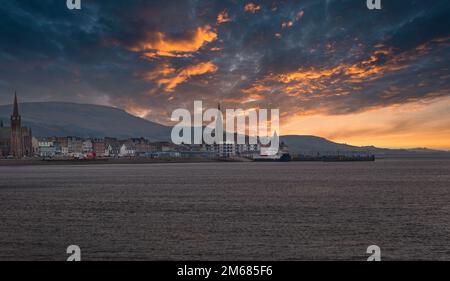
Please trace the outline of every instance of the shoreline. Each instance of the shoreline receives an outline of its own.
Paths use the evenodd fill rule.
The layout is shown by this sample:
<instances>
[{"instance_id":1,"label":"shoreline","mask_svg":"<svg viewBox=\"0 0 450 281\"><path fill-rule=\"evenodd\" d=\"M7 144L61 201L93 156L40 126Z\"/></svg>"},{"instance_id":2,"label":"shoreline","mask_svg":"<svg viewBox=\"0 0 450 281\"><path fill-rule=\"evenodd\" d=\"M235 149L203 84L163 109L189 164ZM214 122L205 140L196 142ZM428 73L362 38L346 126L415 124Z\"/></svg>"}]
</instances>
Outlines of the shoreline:
<instances>
[{"instance_id":1,"label":"shoreline","mask_svg":"<svg viewBox=\"0 0 450 281\"><path fill-rule=\"evenodd\" d=\"M446 155L382 155L369 160L356 158L354 159L313 159L309 158L299 159L293 159L290 161L256 161L248 159L239 158L233 159L218 159L196 158L188 158L178 159L174 158L170 159L134 158L115 158L93 159L25 159L21 160L13 159L0 159L0 167L40 166L50 166L89 165L118 165L122 164L129 165L152 164L177 164L200 163L220 163L253 162L272 162L276 163L297 162L321 162L325 163L329 162L344 163L355 162L353 163L364 162L375 162L376 160L397 159L450 159L450 157Z\"/></svg>"},{"instance_id":2,"label":"shoreline","mask_svg":"<svg viewBox=\"0 0 450 281\"><path fill-rule=\"evenodd\" d=\"M130 159L126 158L122 159L110 158L112 159L91 159L87 160L85 159L81 160L75 159L48 160L37 159L17 160L0 160L0 167L28 166L53 166L76 165L107 165L130 164L159 164L182 163L200 163L221 162L213 159Z\"/></svg>"}]
</instances>

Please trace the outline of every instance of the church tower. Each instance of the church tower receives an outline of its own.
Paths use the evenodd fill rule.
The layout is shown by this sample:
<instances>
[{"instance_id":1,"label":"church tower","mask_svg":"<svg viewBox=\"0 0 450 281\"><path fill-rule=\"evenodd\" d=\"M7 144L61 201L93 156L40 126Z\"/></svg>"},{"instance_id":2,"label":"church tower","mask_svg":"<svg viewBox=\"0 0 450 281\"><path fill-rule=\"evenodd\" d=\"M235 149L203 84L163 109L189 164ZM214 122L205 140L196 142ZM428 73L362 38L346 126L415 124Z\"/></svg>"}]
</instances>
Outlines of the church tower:
<instances>
[{"instance_id":1,"label":"church tower","mask_svg":"<svg viewBox=\"0 0 450 281\"><path fill-rule=\"evenodd\" d=\"M22 130L21 121L21 117L19 113L17 98L17 94L15 94L14 101L13 109L13 113L11 117L11 154L14 158L19 159L23 158L24 156L23 143Z\"/></svg>"}]
</instances>

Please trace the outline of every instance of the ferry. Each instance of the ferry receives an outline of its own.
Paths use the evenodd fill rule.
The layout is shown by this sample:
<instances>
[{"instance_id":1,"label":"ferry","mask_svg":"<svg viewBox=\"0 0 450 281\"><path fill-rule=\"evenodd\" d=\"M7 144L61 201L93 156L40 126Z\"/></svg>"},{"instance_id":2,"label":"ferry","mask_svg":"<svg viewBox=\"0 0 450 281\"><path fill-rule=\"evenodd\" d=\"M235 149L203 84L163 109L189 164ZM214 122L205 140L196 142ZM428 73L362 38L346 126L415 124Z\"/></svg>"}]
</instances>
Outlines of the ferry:
<instances>
[{"instance_id":1,"label":"ferry","mask_svg":"<svg viewBox=\"0 0 450 281\"><path fill-rule=\"evenodd\" d=\"M256 162L288 162L292 160L292 159L289 153L277 153L279 154L271 155L260 155L254 156L253 160Z\"/></svg>"}]
</instances>

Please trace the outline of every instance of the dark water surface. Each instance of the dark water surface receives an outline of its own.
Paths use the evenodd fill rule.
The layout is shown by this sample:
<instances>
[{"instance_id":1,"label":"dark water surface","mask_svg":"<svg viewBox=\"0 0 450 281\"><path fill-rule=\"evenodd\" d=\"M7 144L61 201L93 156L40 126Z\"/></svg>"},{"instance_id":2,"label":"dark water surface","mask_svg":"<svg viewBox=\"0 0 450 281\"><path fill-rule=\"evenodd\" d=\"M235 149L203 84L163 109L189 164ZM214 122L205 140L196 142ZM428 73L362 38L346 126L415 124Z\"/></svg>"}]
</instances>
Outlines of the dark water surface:
<instances>
[{"instance_id":1,"label":"dark water surface","mask_svg":"<svg viewBox=\"0 0 450 281\"><path fill-rule=\"evenodd\" d=\"M73 244L81 246L84 260L310 260L320 259L367 260L366 248L373 244L381 246L383 260L414 260L435 259L450 260L450 159L392 159L364 163L233 163L57 166L0 167L0 260L66 260L66 247Z\"/></svg>"}]
</instances>

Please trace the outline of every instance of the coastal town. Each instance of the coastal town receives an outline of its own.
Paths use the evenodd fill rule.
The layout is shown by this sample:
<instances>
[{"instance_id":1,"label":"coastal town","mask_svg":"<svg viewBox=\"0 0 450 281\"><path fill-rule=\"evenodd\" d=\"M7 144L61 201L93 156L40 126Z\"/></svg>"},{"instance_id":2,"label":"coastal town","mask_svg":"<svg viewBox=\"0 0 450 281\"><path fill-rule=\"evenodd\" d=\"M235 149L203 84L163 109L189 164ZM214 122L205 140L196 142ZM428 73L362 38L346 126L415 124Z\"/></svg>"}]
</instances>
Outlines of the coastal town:
<instances>
[{"instance_id":1,"label":"coastal town","mask_svg":"<svg viewBox=\"0 0 450 281\"><path fill-rule=\"evenodd\" d=\"M192 158L205 159L243 157L252 158L260 152L260 145L239 145L229 144L207 145L176 145L169 142L153 142L144 138L131 138L123 140L109 137L101 138L58 137L49 137L47 138L33 138L33 146L34 156L46 159L53 158L87 159L106 158L185 158Z\"/></svg>"},{"instance_id":2,"label":"coastal town","mask_svg":"<svg viewBox=\"0 0 450 281\"><path fill-rule=\"evenodd\" d=\"M249 143L243 144L227 143L227 142L210 145L204 144L186 144L176 145L169 141L152 141L142 137L136 138L119 139L111 137L98 137L86 138L75 136L64 136L34 137L30 128L23 127L17 98L15 94L9 128L1 119L0 128L0 159L18 160L23 159L62 160L85 160L126 158L131 159L190 159L255 160L264 158L261 152L262 145ZM287 154L287 147L281 143L282 148L280 154L269 159L282 159L282 153Z\"/></svg>"},{"instance_id":3,"label":"coastal town","mask_svg":"<svg viewBox=\"0 0 450 281\"><path fill-rule=\"evenodd\" d=\"M232 141L215 142L211 144L204 143L196 144L176 144L168 140L153 140L143 137L132 137L121 139L114 137L46 136L33 136L32 129L23 126L17 96L15 95L8 127L4 121L0 119L0 164L5 165L17 164L80 163L140 163L163 162L191 162L214 161L240 162L257 161L263 162L314 161L336 162L355 161L375 161L375 156L370 154L352 153L343 154L339 152L323 154L316 152L308 155L290 153L288 144L278 141L278 136L275 132L271 139L270 144L261 144L261 138L256 138L256 143L246 136L244 142ZM274 139L277 139L276 152L271 146ZM218 116L216 126L224 126ZM238 135L234 133L234 139L237 140Z\"/></svg>"}]
</instances>

